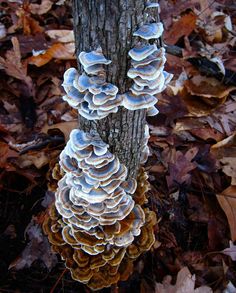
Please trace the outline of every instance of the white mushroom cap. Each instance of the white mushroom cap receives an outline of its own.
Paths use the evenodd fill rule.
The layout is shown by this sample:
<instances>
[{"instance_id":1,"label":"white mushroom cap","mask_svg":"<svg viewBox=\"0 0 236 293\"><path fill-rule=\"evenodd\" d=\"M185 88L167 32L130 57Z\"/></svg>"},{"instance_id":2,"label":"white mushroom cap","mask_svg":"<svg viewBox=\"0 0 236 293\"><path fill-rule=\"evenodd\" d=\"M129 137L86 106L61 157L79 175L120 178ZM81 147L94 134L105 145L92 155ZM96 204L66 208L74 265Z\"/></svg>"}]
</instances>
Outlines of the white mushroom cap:
<instances>
[{"instance_id":1,"label":"white mushroom cap","mask_svg":"<svg viewBox=\"0 0 236 293\"><path fill-rule=\"evenodd\" d=\"M73 85L73 86L81 92L84 92L89 89L89 87L93 86L94 85L91 81L91 77L90 79L86 74L83 74L78 77L78 78L74 80Z\"/></svg>"},{"instance_id":2,"label":"white mushroom cap","mask_svg":"<svg viewBox=\"0 0 236 293\"><path fill-rule=\"evenodd\" d=\"M105 94L114 96L115 95L118 93L118 88L114 85L109 83L105 83L101 85L99 84L94 84L89 87L89 91L93 94L96 95L101 93L105 93Z\"/></svg>"},{"instance_id":3,"label":"white mushroom cap","mask_svg":"<svg viewBox=\"0 0 236 293\"><path fill-rule=\"evenodd\" d=\"M155 39L159 38L162 34L164 30L163 25L161 22L157 22L159 23L154 23L142 25L142 26L132 35L140 37L146 40Z\"/></svg>"},{"instance_id":4,"label":"white mushroom cap","mask_svg":"<svg viewBox=\"0 0 236 293\"><path fill-rule=\"evenodd\" d=\"M114 100L116 97L116 95L112 96L113 95L108 95L102 92L102 93L95 95L93 95L92 99L93 103L97 105L101 105L105 103L109 100Z\"/></svg>"},{"instance_id":5,"label":"white mushroom cap","mask_svg":"<svg viewBox=\"0 0 236 293\"><path fill-rule=\"evenodd\" d=\"M163 48L159 48L161 49L158 49L153 53L147 57L140 61L138 61L132 60L131 63L134 68L136 68L140 66L143 66L149 64L154 61L158 61L161 62L159 66L159 67L163 66L166 61L165 54L165 50Z\"/></svg>"},{"instance_id":6,"label":"white mushroom cap","mask_svg":"<svg viewBox=\"0 0 236 293\"><path fill-rule=\"evenodd\" d=\"M96 75L104 73L103 74L105 73L103 66L100 64L94 64L96 65L87 66L89 67L84 67L85 72L90 75Z\"/></svg>"},{"instance_id":7,"label":"white mushroom cap","mask_svg":"<svg viewBox=\"0 0 236 293\"><path fill-rule=\"evenodd\" d=\"M136 47L132 48L128 53L131 58L135 61L139 61L143 60L149 56L157 50L157 46L154 44L152 45L148 44L148 45Z\"/></svg>"},{"instance_id":8,"label":"white mushroom cap","mask_svg":"<svg viewBox=\"0 0 236 293\"><path fill-rule=\"evenodd\" d=\"M85 52L81 52L79 55L79 60L82 65L86 68L86 67L91 66L98 64L103 64L107 65L111 63L111 60L106 59L102 53L101 47L100 49L99 47L96 51L92 51L87 53Z\"/></svg>"},{"instance_id":9,"label":"white mushroom cap","mask_svg":"<svg viewBox=\"0 0 236 293\"><path fill-rule=\"evenodd\" d=\"M159 3L149 2L147 2L145 6L145 8L159 8Z\"/></svg>"},{"instance_id":10,"label":"white mushroom cap","mask_svg":"<svg viewBox=\"0 0 236 293\"><path fill-rule=\"evenodd\" d=\"M97 180L104 181L111 177L112 175L118 171L120 164L118 159L116 157L114 160L110 162L106 165L100 168L93 168L86 170L83 171L90 176L92 178Z\"/></svg>"},{"instance_id":11,"label":"white mushroom cap","mask_svg":"<svg viewBox=\"0 0 236 293\"><path fill-rule=\"evenodd\" d=\"M69 69L65 71L63 78L64 80L62 86L67 85L73 85L73 81L74 81L77 76L78 78L78 71L74 68L69 68Z\"/></svg>"},{"instance_id":12,"label":"white mushroom cap","mask_svg":"<svg viewBox=\"0 0 236 293\"><path fill-rule=\"evenodd\" d=\"M77 108L79 104L83 101L84 95L80 93L78 95L74 95L73 97L69 95L65 95L61 98L65 101L72 107L75 108Z\"/></svg>"},{"instance_id":13,"label":"white mushroom cap","mask_svg":"<svg viewBox=\"0 0 236 293\"><path fill-rule=\"evenodd\" d=\"M162 71L160 71L158 77L152 80L145 80L140 77L138 77L134 78L134 84L133 86L135 91L143 90L143 87L147 86L148 88L153 89L157 88L158 87L162 88L165 82L165 80L164 75Z\"/></svg>"},{"instance_id":14,"label":"white mushroom cap","mask_svg":"<svg viewBox=\"0 0 236 293\"><path fill-rule=\"evenodd\" d=\"M165 79L165 85L166 85L172 80L173 76L174 75L165 71L163 71L163 72Z\"/></svg>"},{"instance_id":15,"label":"white mushroom cap","mask_svg":"<svg viewBox=\"0 0 236 293\"><path fill-rule=\"evenodd\" d=\"M148 94L139 95L139 96L134 95L130 92L126 92L128 93L123 94L123 105L126 109L131 110L144 109L149 108L155 104L156 104L157 100L158 99L153 96Z\"/></svg>"},{"instance_id":16,"label":"white mushroom cap","mask_svg":"<svg viewBox=\"0 0 236 293\"><path fill-rule=\"evenodd\" d=\"M130 89L133 94L138 96L139 95L155 95L161 92L165 89L165 85L161 85L160 87L157 83L157 87L153 89L151 89L148 87L140 87L136 85L133 85Z\"/></svg>"},{"instance_id":17,"label":"white mushroom cap","mask_svg":"<svg viewBox=\"0 0 236 293\"><path fill-rule=\"evenodd\" d=\"M95 96L90 93L87 93L84 98L85 101L88 102L89 105L88 106L90 110L98 110L98 114L99 114L99 110L106 111L108 111L107 112L120 105L121 103L121 97L119 96L115 96L115 99L112 95L112 100L109 99L109 97L111 97L106 95L107 99L103 104L98 105L93 102L94 99L92 98Z\"/></svg>"},{"instance_id":18,"label":"white mushroom cap","mask_svg":"<svg viewBox=\"0 0 236 293\"><path fill-rule=\"evenodd\" d=\"M152 63L145 66L140 66L136 68L130 68L128 72L127 73L128 77L132 78L133 79L139 76L140 77L145 80L153 80L157 78L160 74L160 70L161 71L164 69L160 66L161 64L161 63L157 61L152 62Z\"/></svg>"},{"instance_id":19,"label":"white mushroom cap","mask_svg":"<svg viewBox=\"0 0 236 293\"><path fill-rule=\"evenodd\" d=\"M128 181L124 181L121 185L122 189L123 187L125 191L129 194L133 194L135 191L137 187L137 182L136 180L132 178L133 179L131 179Z\"/></svg>"},{"instance_id":20,"label":"white mushroom cap","mask_svg":"<svg viewBox=\"0 0 236 293\"><path fill-rule=\"evenodd\" d=\"M154 116L158 114L159 113L158 109L154 106L153 106L149 108L148 107L146 114L148 116Z\"/></svg>"}]
</instances>

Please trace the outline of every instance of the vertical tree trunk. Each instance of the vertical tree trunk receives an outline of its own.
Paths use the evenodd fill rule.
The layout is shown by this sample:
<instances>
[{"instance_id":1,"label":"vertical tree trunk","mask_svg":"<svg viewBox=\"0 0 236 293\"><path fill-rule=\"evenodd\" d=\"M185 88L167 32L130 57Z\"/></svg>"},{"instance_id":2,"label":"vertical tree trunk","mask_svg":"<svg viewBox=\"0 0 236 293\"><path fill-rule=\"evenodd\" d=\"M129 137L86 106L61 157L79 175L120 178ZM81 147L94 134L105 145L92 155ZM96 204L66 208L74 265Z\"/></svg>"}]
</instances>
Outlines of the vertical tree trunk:
<instances>
[{"instance_id":1,"label":"vertical tree trunk","mask_svg":"<svg viewBox=\"0 0 236 293\"><path fill-rule=\"evenodd\" d=\"M91 51L96 49L101 46L105 57L113 61L107 68L107 81L116 85L119 89L119 93L127 92L132 82L127 76L127 72L130 66L130 60L128 57L128 51L134 46L137 41L133 36L134 31L137 30L138 26L144 23L145 17L145 0L73 0L73 9L74 27L77 57L81 51ZM85 131L89 131L95 129L100 135L103 140L109 144L111 152L117 155L122 163L128 168L129 177L136 177L139 166L141 151L140 152L141 145L144 135L145 118L146 110L129 111L122 107L120 107L119 111L101 120L90 121L80 116L79 119L79 128Z\"/></svg>"}]
</instances>

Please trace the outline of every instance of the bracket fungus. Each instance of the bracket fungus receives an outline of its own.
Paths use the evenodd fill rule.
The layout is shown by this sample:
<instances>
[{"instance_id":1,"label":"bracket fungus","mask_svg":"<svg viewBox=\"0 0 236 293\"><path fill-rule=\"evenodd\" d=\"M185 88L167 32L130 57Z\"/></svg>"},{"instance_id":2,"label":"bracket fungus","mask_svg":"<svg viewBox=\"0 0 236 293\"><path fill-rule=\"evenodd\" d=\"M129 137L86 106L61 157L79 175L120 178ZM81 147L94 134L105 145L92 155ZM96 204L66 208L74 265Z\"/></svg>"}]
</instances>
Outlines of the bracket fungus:
<instances>
[{"instance_id":1,"label":"bracket fungus","mask_svg":"<svg viewBox=\"0 0 236 293\"><path fill-rule=\"evenodd\" d=\"M48 237L54 251L59 253L64 260L66 265L71 270L72 278L86 284L94 290L109 286L121 280L127 279L130 273L131 263L144 251L149 250L154 241L153 227L155 224L155 213L143 208L138 202L145 203L145 193L148 189L147 175L138 176L143 180L137 184L135 179L126 180L127 170L125 166L119 162L118 158L109 152L108 145L101 140L97 133L87 133L76 129L71 132L70 139L60 156L60 166L64 174L58 185L55 204L51 207L49 215L43 226L44 230ZM145 143L148 139L148 133L146 129Z\"/></svg>"},{"instance_id":2,"label":"bracket fungus","mask_svg":"<svg viewBox=\"0 0 236 293\"><path fill-rule=\"evenodd\" d=\"M109 65L112 61L105 58L100 47L96 50L91 52L81 52L79 55L79 60L85 72L80 76L75 68L70 68L65 72L63 85L66 95L62 98L68 102L70 106L78 110L79 114L89 120L98 120L107 117L111 113L116 113L121 103L121 98L118 94L118 89L115 85L106 82L104 65Z\"/></svg>"},{"instance_id":3,"label":"bracket fungus","mask_svg":"<svg viewBox=\"0 0 236 293\"><path fill-rule=\"evenodd\" d=\"M97 290L127 279L132 272L133 262L143 252L149 250L155 241L154 228L156 221L155 213L144 206L147 202L146 194L149 188L147 173L141 168L137 178L127 179L127 167L122 164L117 156L109 151L109 145L102 140L96 130L90 130L90 132L74 129L66 146L60 155L60 160L54 171L53 179L59 178L58 187L55 193L56 198L43 225L44 232L46 233L54 251L60 254L65 263L66 267L70 269L72 278L85 284L93 290ZM144 40L128 52L131 59L131 67L127 74L133 80L133 84L128 92L118 94L118 87L106 81L106 72L103 66L111 64L111 60L106 59L100 47L95 51L79 53L79 60L84 71L80 76L76 68L70 68L65 72L63 86L66 94L63 98L72 107L78 110L79 114L89 120L98 120L118 111L118 107L122 106L129 110L146 109L146 115L155 116L159 111L154 107L158 99L154 96L163 90L171 79L172 75L164 71L165 57L165 50L157 47L153 40L159 38L163 32L163 23L149 23L140 27L133 35ZM140 163L144 165L150 152L148 148L149 131L147 123L140 147L141 153ZM148 3L146 8L158 8L157 3ZM153 44L148 44L151 39Z\"/></svg>"}]
</instances>

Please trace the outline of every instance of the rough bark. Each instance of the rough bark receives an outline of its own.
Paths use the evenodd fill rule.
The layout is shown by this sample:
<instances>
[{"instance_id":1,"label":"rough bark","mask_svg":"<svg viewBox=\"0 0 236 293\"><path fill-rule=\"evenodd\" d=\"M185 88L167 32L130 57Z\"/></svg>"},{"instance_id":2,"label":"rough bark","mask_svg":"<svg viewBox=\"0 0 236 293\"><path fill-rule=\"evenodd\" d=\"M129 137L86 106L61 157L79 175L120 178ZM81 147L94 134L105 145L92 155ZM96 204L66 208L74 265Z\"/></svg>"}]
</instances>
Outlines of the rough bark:
<instances>
[{"instance_id":1,"label":"rough bark","mask_svg":"<svg viewBox=\"0 0 236 293\"><path fill-rule=\"evenodd\" d=\"M107 68L107 81L116 85L119 89L119 93L125 93L129 88L132 81L127 78L127 72L130 66L130 60L128 57L128 51L136 44L138 40L132 36L134 31L142 24L146 21L147 15L145 12L145 0L73 0L73 9L74 27L77 57L81 51L89 51L94 50L101 45L104 55L113 62ZM89 121L82 117L79 117L79 128L85 131L96 130L104 141L108 143L110 147L110 151L118 156L121 162L127 166L129 173L129 177L135 177L139 168L140 156L140 148L144 134L145 116L145 110L129 111L120 106L118 113L112 114L101 120Z\"/></svg>"}]
</instances>

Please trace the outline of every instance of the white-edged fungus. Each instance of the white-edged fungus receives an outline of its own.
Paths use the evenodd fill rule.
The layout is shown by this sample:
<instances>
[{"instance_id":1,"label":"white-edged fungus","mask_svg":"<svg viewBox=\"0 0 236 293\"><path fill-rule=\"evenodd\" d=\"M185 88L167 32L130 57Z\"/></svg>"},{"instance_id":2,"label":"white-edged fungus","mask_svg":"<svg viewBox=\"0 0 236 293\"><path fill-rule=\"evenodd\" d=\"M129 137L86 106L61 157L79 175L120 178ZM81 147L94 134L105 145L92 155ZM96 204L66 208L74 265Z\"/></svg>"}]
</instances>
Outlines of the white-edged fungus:
<instances>
[{"instance_id":1,"label":"white-edged fungus","mask_svg":"<svg viewBox=\"0 0 236 293\"><path fill-rule=\"evenodd\" d=\"M132 48L128 53L132 60L136 61L140 61L146 58L151 55L151 54L157 50L157 47L154 43L153 45L147 44L149 45L140 46Z\"/></svg>"},{"instance_id":2,"label":"white-edged fungus","mask_svg":"<svg viewBox=\"0 0 236 293\"><path fill-rule=\"evenodd\" d=\"M146 24L142 25L133 35L141 38L146 40L155 39L159 38L162 34L164 30L163 24L160 22L156 23L154 23Z\"/></svg>"},{"instance_id":3,"label":"white-edged fungus","mask_svg":"<svg viewBox=\"0 0 236 293\"><path fill-rule=\"evenodd\" d=\"M147 2L145 6L146 9L151 8L159 8L160 7L159 3L149 2Z\"/></svg>"},{"instance_id":4,"label":"white-edged fungus","mask_svg":"<svg viewBox=\"0 0 236 293\"><path fill-rule=\"evenodd\" d=\"M79 59L86 73L79 75L75 68L70 68L65 72L63 85L66 95L62 98L68 102L70 106L78 110L78 113L85 118L89 120L97 120L105 118L111 113L116 113L121 103L121 98L117 96L118 89L115 85L106 82L105 75L105 71L102 65L107 65L111 63L111 61L106 59L102 53L101 47L96 50L91 52L81 52L79 55Z\"/></svg>"},{"instance_id":5,"label":"white-edged fungus","mask_svg":"<svg viewBox=\"0 0 236 293\"><path fill-rule=\"evenodd\" d=\"M135 220L135 225L132 225L122 236L123 245L121 241L121 235L107 238L106 234L101 232L106 226L117 224L128 216L133 210L140 209L134 202L131 196L135 191L137 185L134 179L126 181L127 171L124 165L120 164L119 159L108 151L108 145L102 141L97 133L88 133L78 130L72 130L69 140L66 147L60 155L60 164L65 173L64 177L59 182L58 189L56 193L56 207L64 222L69 225L62 233L65 242L73 246L79 247L87 253L96 254L103 252L107 245L123 246L128 245L132 242L135 236L139 235L140 229L144 223L144 213ZM88 235L93 235L100 242L98 247L98 242L88 245L85 241L75 236L79 233L83 233L85 230Z\"/></svg>"},{"instance_id":6,"label":"white-edged fungus","mask_svg":"<svg viewBox=\"0 0 236 293\"><path fill-rule=\"evenodd\" d=\"M102 64L107 65L111 63L111 60L106 59L103 54L102 51L101 47L100 46L97 50L89 52L81 52L79 55L79 60L81 64L82 64L86 71L86 67L93 66L93 65Z\"/></svg>"},{"instance_id":7,"label":"white-edged fungus","mask_svg":"<svg viewBox=\"0 0 236 293\"><path fill-rule=\"evenodd\" d=\"M155 104L156 104L157 100L158 99L153 96L148 94L142 95L135 95L130 92L126 92L128 93L123 94L122 104L125 108L129 110L133 110L144 109L149 108Z\"/></svg>"},{"instance_id":8,"label":"white-edged fungus","mask_svg":"<svg viewBox=\"0 0 236 293\"><path fill-rule=\"evenodd\" d=\"M139 42L137 46L133 48L129 51L129 55L131 58L131 67L128 71L127 74L129 78L133 79L134 83L130 88L130 92L123 94L123 100L122 105L130 110L147 109L147 115L153 116L159 112L155 109L154 105L157 99L153 96L163 91L171 79L174 76L164 71L164 65L166 61L164 48L157 48L156 44L143 44ZM132 35L140 37L146 40L157 39L163 34L163 24L159 22L159 23L144 24ZM147 8L153 8L160 6L156 3L147 2Z\"/></svg>"}]
</instances>

